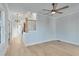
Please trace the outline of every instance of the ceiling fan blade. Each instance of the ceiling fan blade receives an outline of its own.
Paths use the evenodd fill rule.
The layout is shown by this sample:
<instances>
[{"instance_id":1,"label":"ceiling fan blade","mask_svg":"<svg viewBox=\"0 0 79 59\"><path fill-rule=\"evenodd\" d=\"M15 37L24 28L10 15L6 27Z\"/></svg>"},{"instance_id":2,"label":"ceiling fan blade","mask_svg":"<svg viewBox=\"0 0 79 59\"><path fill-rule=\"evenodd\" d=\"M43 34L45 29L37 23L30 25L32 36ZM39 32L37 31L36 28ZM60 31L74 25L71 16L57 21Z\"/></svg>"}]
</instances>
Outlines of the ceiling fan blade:
<instances>
[{"instance_id":1,"label":"ceiling fan blade","mask_svg":"<svg viewBox=\"0 0 79 59\"><path fill-rule=\"evenodd\" d=\"M57 11L68 8L70 6L65 6L63 7L55 10Z\"/></svg>"},{"instance_id":2,"label":"ceiling fan blade","mask_svg":"<svg viewBox=\"0 0 79 59\"><path fill-rule=\"evenodd\" d=\"M42 13L43 15L47 15L51 14L51 11L50 11L46 13Z\"/></svg>"},{"instance_id":3,"label":"ceiling fan blade","mask_svg":"<svg viewBox=\"0 0 79 59\"><path fill-rule=\"evenodd\" d=\"M54 11L56 9L57 5L57 3L52 3L53 9Z\"/></svg>"},{"instance_id":4,"label":"ceiling fan blade","mask_svg":"<svg viewBox=\"0 0 79 59\"><path fill-rule=\"evenodd\" d=\"M60 12L56 11L56 13L62 14L64 12Z\"/></svg>"},{"instance_id":5,"label":"ceiling fan blade","mask_svg":"<svg viewBox=\"0 0 79 59\"><path fill-rule=\"evenodd\" d=\"M42 9L45 11L50 11L52 10Z\"/></svg>"},{"instance_id":6,"label":"ceiling fan blade","mask_svg":"<svg viewBox=\"0 0 79 59\"><path fill-rule=\"evenodd\" d=\"M48 13L44 13L43 15L51 14L50 13L49 11Z\"/></svg>"}]
</instances>

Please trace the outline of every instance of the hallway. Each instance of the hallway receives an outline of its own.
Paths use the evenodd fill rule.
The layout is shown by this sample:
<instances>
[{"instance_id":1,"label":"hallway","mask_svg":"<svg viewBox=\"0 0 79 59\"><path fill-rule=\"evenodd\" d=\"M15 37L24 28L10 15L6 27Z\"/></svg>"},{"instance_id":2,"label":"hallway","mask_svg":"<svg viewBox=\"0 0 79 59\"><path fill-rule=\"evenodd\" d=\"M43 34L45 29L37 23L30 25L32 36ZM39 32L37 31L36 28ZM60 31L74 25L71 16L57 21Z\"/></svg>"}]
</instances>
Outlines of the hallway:
<instances>
[{"instance_id":1,"label":"hallway","mask_svg":"<svg viewBox=\"0 0 79 59\"><path fill-rule=\"evenodd\" d=\"M9 56L12 55L16 55L14 56L20 55L18 56L23 55L24 56L25 55L31 55L29 49L25 47L25 46L20 38L19 37L17 38L13 38L10 42L9 46L7 48L6 54L5 55ZM28 54L26 54L26 53L27 53Z\"/></svg>"}]
</instances>

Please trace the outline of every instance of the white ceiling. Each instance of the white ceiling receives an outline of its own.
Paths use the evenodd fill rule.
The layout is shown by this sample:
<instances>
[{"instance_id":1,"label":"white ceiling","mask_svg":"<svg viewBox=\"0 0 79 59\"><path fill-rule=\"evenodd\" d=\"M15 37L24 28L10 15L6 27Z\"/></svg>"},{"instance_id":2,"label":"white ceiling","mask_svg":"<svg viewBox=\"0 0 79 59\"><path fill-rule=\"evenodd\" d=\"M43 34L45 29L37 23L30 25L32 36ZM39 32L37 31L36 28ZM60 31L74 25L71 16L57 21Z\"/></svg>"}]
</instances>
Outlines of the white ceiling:
<instances>
[{"instance_id":1,"label":"white ceiling","mask_svg":"<svg viewBox=\"0 0 79 59\"><path fill-rule=\"evenodd\" d=\"M41 13L42 9L51 9L51 7L52 7L50 3L8 3L8 7L10 11L17 12L15 11L19 12L17 11L21 12L25 12L24 13L28 11L35 12L37 12L39 14L40 11ZM53 16L51 17L56 18L62 17L66 15L67 15L78 12L79 10L79 3L59 3L57 7L58 8L60 8L66 5L69 5L69 8L62 10L60 10L64 13L62 14L56 14ZM43 16L44 16L44 15L43 14ZM45 14L45 16L46 16L46 15Z\"/></svg>"}]
</instances>

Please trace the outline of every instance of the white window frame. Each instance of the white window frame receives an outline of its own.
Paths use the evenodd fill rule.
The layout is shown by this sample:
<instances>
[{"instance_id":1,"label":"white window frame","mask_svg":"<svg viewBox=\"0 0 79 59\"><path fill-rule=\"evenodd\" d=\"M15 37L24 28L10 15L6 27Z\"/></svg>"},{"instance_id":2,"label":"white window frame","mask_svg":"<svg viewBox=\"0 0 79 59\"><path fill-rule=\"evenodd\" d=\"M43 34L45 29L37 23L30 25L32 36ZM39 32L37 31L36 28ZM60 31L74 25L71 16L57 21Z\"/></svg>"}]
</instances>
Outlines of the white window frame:
<instances>
[{"instance_id":1,"label":"white window frame","mask_svg":"<svg viewBox=\"0 0 79 59\"><path fill-rule=\"evenodd\" d=\"M5 12L1 10L0 9L1 13L1 19L0 23L1 27L1 41L0 45L4 44L5 40Z\"/></svg>"}]
</instances>

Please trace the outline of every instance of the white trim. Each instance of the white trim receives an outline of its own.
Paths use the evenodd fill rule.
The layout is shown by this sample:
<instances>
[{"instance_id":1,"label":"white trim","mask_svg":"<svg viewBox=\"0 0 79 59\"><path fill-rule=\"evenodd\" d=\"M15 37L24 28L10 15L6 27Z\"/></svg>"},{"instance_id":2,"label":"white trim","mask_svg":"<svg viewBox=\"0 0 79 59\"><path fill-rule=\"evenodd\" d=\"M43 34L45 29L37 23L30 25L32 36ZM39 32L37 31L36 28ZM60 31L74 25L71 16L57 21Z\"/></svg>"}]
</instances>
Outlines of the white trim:
<instances>
[{"instance_id":1,"label":"white trim","mask_svg":"<svg viewBox=\"0 0 79 59\"><path fill-rule=\"evenodd\" d=\"M38 44L41 44L46 42L59 40L63 42L66 42L71 44L78 45L79 47L79 43L77 43L65 40L61 39L55 39L57 38L53 39L43 41L32 43L25 44L27 45L25 46L30 46Z\"/></svg>"},{"instance_id":2,"label":"white trim","mask_svg":"<svg viewBox=\"0 0 79 59\"><path fill-rule=\"evenodd\" d=\"M60 39L60 41L65 42L72 44L77 45L79 46L79 43L73 42L66 40Z\"/></svg>"},{"instance_id":3,"label":"white trim","mask_svg":"<svg viewBox=\"0 0 79 59\"><path fill-rule=\"evenodd\" d=\"M51 40L46 40L38 42L30 43L25 44L26 46L30 46L43 43L51 41L59 40L57 39L49 39Z\"/></svg>"},{"instance_id":4,"label":"white trim","mask_svg":"<svg viewBox=\"0 0 79 59\"><path fill-rule=\"evenodd\" d=\"M1 14L2 24L1 28L2 26L1 31L1 40L3 40L3 42L1 42L1 44L5 42L5 12L3 11L1 11Z\"/></svg>"},{"instance_id":5,"label":"white trim","mask_svg":"<svg viewBox=\"0 0 79 59\"><path fill-rule=\"evenodd\" d=\"M66 42L71 44L78 45L79 47L79 43L74 42L66 40L67 39L55 39L57 40L61 40L59 41Z\"/></svg>"}]
</instances>

